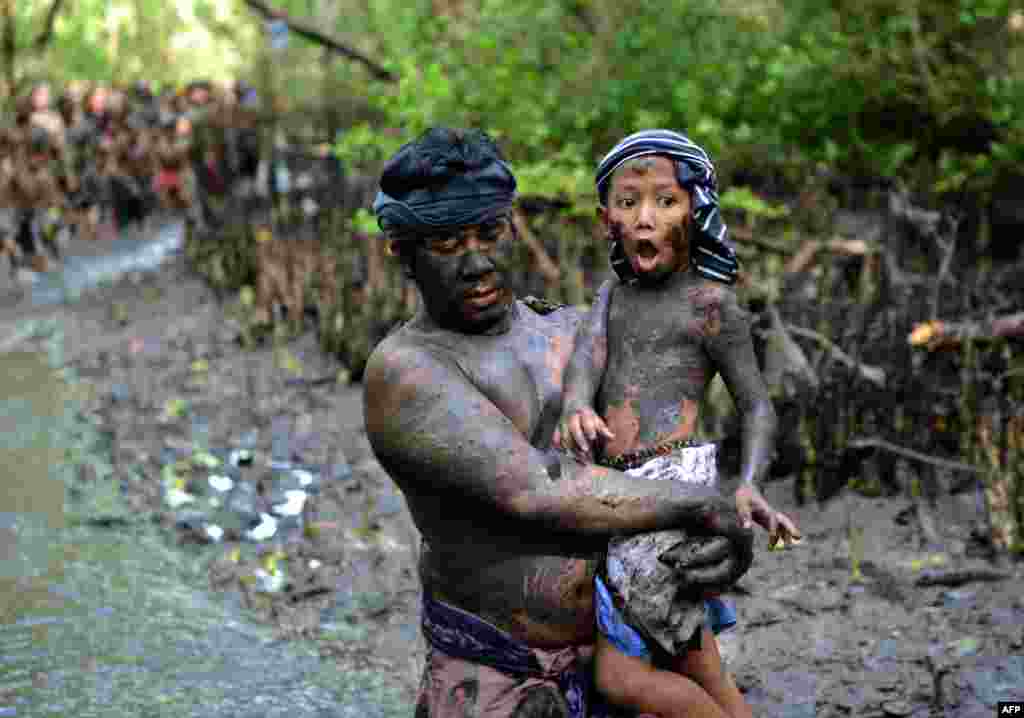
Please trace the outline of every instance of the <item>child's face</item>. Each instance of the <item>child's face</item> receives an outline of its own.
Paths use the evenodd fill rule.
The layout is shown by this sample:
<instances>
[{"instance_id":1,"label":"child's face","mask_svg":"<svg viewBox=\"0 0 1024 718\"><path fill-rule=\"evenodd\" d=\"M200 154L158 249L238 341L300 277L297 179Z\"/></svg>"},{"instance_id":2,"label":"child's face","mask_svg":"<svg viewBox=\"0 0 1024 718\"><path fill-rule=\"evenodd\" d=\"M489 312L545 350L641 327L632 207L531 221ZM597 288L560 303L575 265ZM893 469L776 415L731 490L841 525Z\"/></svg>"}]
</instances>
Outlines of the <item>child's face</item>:
<instances>
[{"instance_id":1,"label":"child's face","mask_svg":"<svg viewBox=\"0 0 1024 718\"><path fill-rule=\"evenodd\" d=\"M599 208L600 218L612 237L621 241L625 253L638 277L645 280L659 281L673 273L687 268L689 263L689 246L687 234L691 208L690 194L677 182L674 162L663 156L645 156L631 160L616 170L612 178L606 207Z\"/></svg>"}]
</instances>

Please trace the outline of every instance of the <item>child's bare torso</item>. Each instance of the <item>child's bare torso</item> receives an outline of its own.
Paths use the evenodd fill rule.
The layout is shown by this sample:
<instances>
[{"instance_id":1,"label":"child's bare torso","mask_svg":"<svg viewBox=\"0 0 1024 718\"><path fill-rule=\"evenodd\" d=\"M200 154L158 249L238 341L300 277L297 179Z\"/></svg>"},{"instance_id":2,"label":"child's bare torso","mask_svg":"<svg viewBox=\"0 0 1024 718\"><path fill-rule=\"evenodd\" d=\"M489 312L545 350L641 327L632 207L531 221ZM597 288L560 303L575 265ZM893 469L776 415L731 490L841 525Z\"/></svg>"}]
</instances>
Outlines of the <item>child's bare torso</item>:
<instances>
[{"instance_id":1,"label":"child's bare torso","mask_svg":"<svg viewBox=\"0 0 1024 718\"><path fill-rule=\"evenodd\" d=\"M706 348L706 341L721 332L723 298L726 290L722 285L687 272L672 276L656 288L616 285L609 310L607 329L608 359L595 407L615 436L604 447L605 458L611 458L671 441L690 438L696 430L702 398L717 370Z\"/></svg>"}]
</instances>

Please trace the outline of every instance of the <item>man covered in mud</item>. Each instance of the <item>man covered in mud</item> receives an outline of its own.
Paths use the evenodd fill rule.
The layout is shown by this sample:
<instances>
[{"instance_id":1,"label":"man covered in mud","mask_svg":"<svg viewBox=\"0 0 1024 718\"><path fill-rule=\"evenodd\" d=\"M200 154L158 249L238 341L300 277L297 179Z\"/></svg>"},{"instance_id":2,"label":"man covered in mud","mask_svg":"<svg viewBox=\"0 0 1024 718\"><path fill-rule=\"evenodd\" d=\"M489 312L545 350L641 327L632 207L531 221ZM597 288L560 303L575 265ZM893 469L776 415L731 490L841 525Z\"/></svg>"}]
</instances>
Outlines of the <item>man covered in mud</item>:
<instances>
[{"instance_id":1,"label":"man covered in mud","mask_svg":"<svg viewBox=\"0 0 1024 718\"><path fill-rule=\"evenodd\" d=\"M26 122L14 132L11 139L15 149L12 158L14 172L9 175L5 195L10 204L16 211L15 239L19 246L21 256L27 260L32 272L44 272L49 270L51 259L43 250L48 250L55 260L60 258L59 247L45 231L47 224L47 213L60 212L64 205L65 197L60 185L60 169L59 156L48 132L40 127L33 126Z\"/></svg>"},{"instance_id":2,"label":"man covered in mud","mask_svg":"<svg viewBox=\"0 0 1024 718\"><path fill-rule=\"evenodd\" d=\"M607 293L581 328L567 371L563 415L554 441L587 461L593 458L638 478L718 485L714 445L694 442L703 395L717 372L722 375L743 417L743 461L735 502L744 526L755 520L771 532L771 540L799 541L799 531L789 518L772 510L753 482L768 470L777 420L754 355L748 318L730 288L738 267L718 211L716 174L708 154L685 136L668 130L647 130L626 137L604 157L597 170L599 216L610 239L612 264L619 279L601 289ZM612 539L606 564L596 577L597 612L600 632L596 655L597 686L613 703L667 716L706 716L744 718L751 712L719 658L715 634L736 624L730 608L715 598L680 590L658 558L691 540L684 529Z\"/></svg>"},{"instance_id":3,"label":"man covered in mud","mask_svg":"<svg viewBox=\"0 0 1024 718\"><path fill-rule=\"evenodd\" d=\"M509 216L517 183L496 146L485 134L440 128L405 146L385 165L374 209L391 247L423 298L416 316L381 342L370 358L364 376L367 433L377 458L403 491L422 537L420 572L423 588L423 628L428 650L416 716L596 716L606 709L589 688L595 631L594 574L608 541L617 536L678 528L706 538L696 550L662 557L689 591L713 590L734 582L752 562L752 532L742 527L734 505L705 487L673 482L638 481L606 467L580 464L552 447L552 436L561 411L562 377L582 315L568 307L551 311L517 300L507 283L516 234Z\"/></svg>"}]
</instances>

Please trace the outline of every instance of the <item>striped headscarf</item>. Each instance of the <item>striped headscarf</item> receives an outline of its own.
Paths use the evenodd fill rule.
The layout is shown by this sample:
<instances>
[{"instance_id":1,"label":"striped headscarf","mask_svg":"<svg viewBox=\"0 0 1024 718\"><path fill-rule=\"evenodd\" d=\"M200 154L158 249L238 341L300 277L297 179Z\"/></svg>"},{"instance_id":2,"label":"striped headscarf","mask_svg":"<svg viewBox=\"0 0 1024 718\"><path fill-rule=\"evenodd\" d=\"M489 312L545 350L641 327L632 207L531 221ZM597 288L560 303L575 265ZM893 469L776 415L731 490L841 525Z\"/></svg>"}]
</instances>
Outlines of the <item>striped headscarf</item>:
<instances>
[{"instance_id":1,"label":"striped headscarf","mask_svg":"<svg viewBox=\"0 0 1024 718\"><path fill-rule=\"evenodd\" d=\"M720 214L715 170L710 158L704 150L684 135L670 130L659 129L637 132L620 141L599 163L596 174L596 183L601 205L606 206L612 176L616 170L626 162L637 157L651 155L667 156L675 161L677 179L682 187L691 193L692 211L696 236L691 238L691 259L697 272L703 276L730 284L736 281L738 263L735 252L727 235L727 228ZM632 283L636 277L619 241L611 240L610 256L612 267L624 282Z\"/></svg>"}]
</instances>

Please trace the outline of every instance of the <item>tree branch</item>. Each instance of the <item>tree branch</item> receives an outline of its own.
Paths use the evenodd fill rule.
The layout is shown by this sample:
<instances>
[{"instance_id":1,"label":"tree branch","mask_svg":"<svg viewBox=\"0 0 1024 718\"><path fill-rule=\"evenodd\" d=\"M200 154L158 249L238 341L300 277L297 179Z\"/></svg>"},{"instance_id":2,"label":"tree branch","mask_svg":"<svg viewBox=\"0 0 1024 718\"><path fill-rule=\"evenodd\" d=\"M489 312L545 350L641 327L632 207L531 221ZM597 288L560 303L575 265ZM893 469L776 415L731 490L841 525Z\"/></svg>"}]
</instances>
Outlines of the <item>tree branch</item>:
<instances>
[{"instance_id":1,"label":"tree branch","mask_svg":"<svg viewBox=\"0 0 1024 718\"><path fill-rule=\"evenodd\" d=\"M911 225L923 236L933 236L937 233L942 217L941 212L923 209L914 205L910 199L909 194L905 188L901 187L889 193L889 212L891 216L904 220Z\"/></svg>"},{"instance_id":2,"label":"tree branch","mask_svg":"<svg viewBox=\"0 0 1024 718\"><path fill-rule=\"evenodd\" d=\"M53 0L53 1L47 13L43 28L34 43L34 47L37 52L44 50L52 39L55 22L56 18L61 10L65 0Z\"/></svg>"},{"instance_id":3,"label":"tree branch","mask_svg":"<svg viewBox=\"0 0 1024 718\"><path fill-rule=\"evenodd\" d=\"M829 339L818 332L791 324L786 324L786 329L793 334L814 340L829 351L831 357L850 368L856 370L863 378L881 388L885 388L886 378L885 370L879 367L864 364L857 361L847 354Z\"/></svg>"},{"instance_id":4,"label":"tree branch","mask_svg":"<svg viewBox=\"0 0 1024 718\"><path fill-rule=\"evenodd\" d=\"M940 298L943 285L948 282L952 282L951 271L952 262L955 252L960 221L959 217L951 217L949 229L945 238L936 230L933 234L933 238L940 252L941 257L938 275L935 279L930 300L929 320L938 320Z\"/></svg>"},{"instance_id":5,"label":"tree branch","mask_svg":"<svg viewBox=\"0 0 1024 718\"><path fill-rule=\"evenodd\" d=\"M982 472L978 468L964 463L923 454L917 451L900 446L876 437L868 438L855 438L847 442L847 447L855 449L860 448L878 448L919 462L946 469L976 474Z\"/></svg>"},{"instance_id":6,"label":"tree branch","mask_svg":"<svg viewBox=\"0 0 1024 718\"><path fill-rule=\"evenodd\" d=\"M730 227L730 233L732 237L740 241L740 246L750 244L767 251L784 255L788 255L793 253L794 249L787 244L779 243L768 240L758 236L751 230L745 227L739 226L735 227Z\"/></svg>"},{"instance_id":7,"label":"tree branch","mask_svg":"<svg viewBox=\"0 0 1024 718\"><path fill-rule=\"evenodd\" d=\"M0 6L2 10L4 24L3 28L2 49L4 61L5 77L7 85L8 99L13 100L15 93L15 69L14 65L16 50L16 32L13 14L13 0L0 0Z\"/></svg>"},{"instance_id":8,"label":"tree branch","mask_svg":"<svg viewBox=\"0 0 1024 718\"><path fill-rule=\"evenodd\" d=\"M525 218L521 209L517 209L513 214L513 221L520 237L529 250L539 270L548 284L557 284L561 279L561 272L558 266L546 251L543 245L532 232L526 223Z\"/></svg>"},{"instance_id":9,"label":"tree branch","mask_svg":"<svg viewBox=\"0 0 1024 718\"><path fill-rule=\"evenodd\" d=\"M247 5L256 12L269 20L279 20L285 23L291 31L309 40L326 47L339 54L362 63L378 79L394 82L398 79L395 75L365 55L356 50L325 34L313 26L302 21L290 18L286 13L273 7L262 0L244 0Z\"/></svg>"},{"instance_id":10,"label":"tree branch","mask_svg":"<svg viewBox=\"0 0 1024 718\"><path fill-rule=\"evenodd\" d=\"M1003 572L985 568L961 568L942 571L931 570L923 572L914 583L918 586L947 586L954 587L974 582L992 582L1010 579L1012 576Z\"/></svg>"},{"instance_id":11,"label":"tree branch","mask_svg":"<svg viewBox=\"0 0 1024 718\"><path fill-rule=\"evenodd\" d=\"M766 345L763 376L765 383L774 394L801 394L812 395L817 392L820 386L820 381L801 347L792 339L786 325L774 304L770 304L766 311L772 327L765 335L768 341Z\"/></svg>"}]
</instances>

